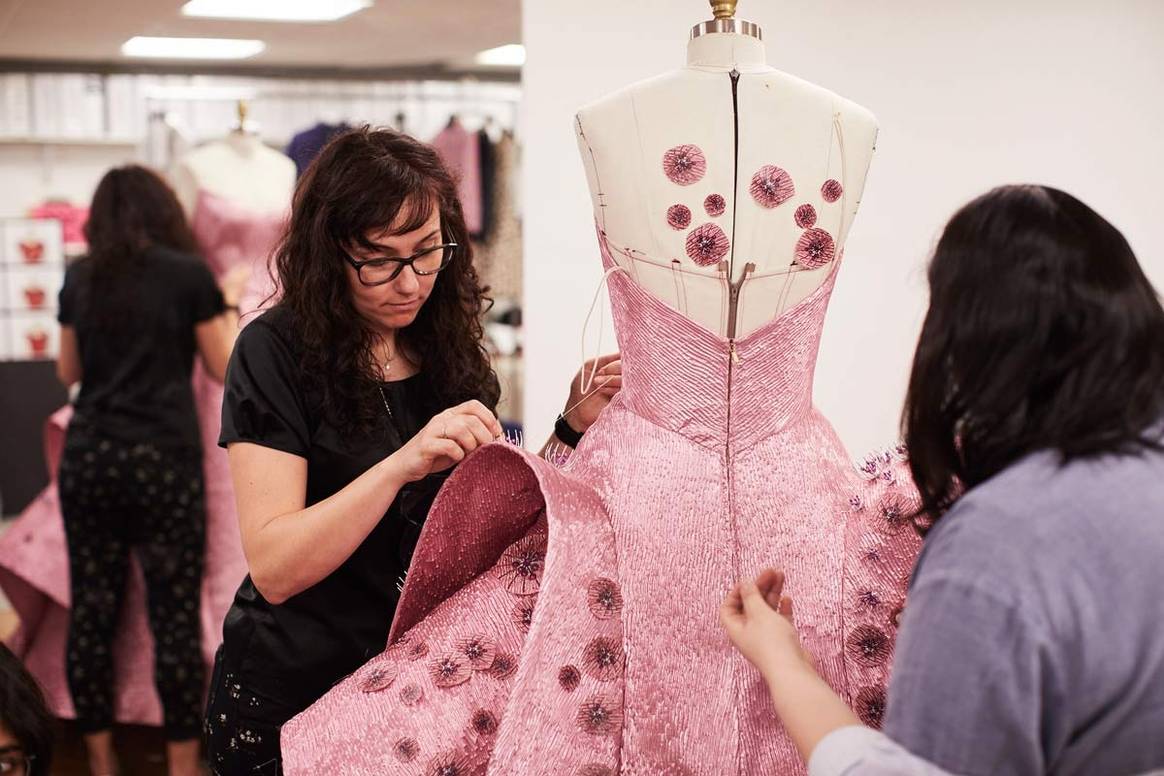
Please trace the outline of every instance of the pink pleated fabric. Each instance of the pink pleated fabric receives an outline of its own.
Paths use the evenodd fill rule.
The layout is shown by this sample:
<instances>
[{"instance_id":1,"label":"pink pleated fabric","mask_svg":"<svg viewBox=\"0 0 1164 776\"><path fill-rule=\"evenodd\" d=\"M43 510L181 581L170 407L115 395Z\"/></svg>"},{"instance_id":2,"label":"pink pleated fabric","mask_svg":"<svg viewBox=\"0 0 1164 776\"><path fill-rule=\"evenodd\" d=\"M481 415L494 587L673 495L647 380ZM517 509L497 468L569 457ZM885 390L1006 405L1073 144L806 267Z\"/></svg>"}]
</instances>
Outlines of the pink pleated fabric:
<instances>
[{"instance_id":1,"label":"pink pleated fabric","mask_svg":"<svg viewBox=\"0 0 1164 776\"><path fill-rule=\"evenodd\" d=\"M825 678L871 724L879 723L899 610L920 542L904 517L917 501L899 452L888 452L854 467L832 428L811 404L812 377L833 279L768 325L732 343L700 327L615 271L609 289L623 361L624 387L562 468L501 443L473 454L450 478L430 513L400 601L386 652L340 683L283 729L282 744L287 774L639 774L799 774L804 768L776 718L760 675L732 649L718 624L718 606L734 582L771 565L785 569L802 639ZM606 268L614 264L600 235Z\"/></svg>"},{"instance_id":2,"label":"pink pleated fabric","mask_svg":"<svg viewBox=\"0 0 1164 776\"><path fill-rule=\"evenodd\" d=\"M0 585L22 621L9 643L43 687L51 710L58 716L72 719L75 715L65 676L65 656L70 598L67 549L55 478L70 410L66 407L52 416L46 426L47 467L52 481L0 538ZM240 542L233 491L226 453L216 446L221 419L222 386L204 372L199 362L194 369L193 386L203 445L207 538L201 607L202 649L208 672L222 637L222 622L247 569ZM207 263L219 275L241 262L252 264L252 278L240 306L244 316L268 297L273 286L265 262L285 223L285 214L256 215L206 192L201 192L192 225ZM153 642L145 615L144 582L137 560L133 560L114 652L114 719L123 723L161 725L162 706L155 690Z\"/></svg>"}]
</instances>

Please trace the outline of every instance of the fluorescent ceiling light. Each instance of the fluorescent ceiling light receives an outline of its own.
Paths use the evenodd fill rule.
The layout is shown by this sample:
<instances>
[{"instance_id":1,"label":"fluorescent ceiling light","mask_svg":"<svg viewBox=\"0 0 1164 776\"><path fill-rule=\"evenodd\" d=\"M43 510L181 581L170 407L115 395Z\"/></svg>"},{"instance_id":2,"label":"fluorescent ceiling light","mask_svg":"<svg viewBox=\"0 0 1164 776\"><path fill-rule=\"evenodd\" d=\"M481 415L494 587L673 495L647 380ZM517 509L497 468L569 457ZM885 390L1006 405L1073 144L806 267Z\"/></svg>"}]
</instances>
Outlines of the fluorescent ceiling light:
<instances>
[{"instance_id":1,"label":"fluorescent ceiling light","mask_svg":"<svg viewBox=\"0 0 1164 776\"><path fill-rule=\"evenodd\" d=\"M297 22L325 22L338 20L371 6L373 0L190 0L182 8L182 15L192 17Z\"/></svg>"},{"instance_id":2,"label":"fluorescent ceiling light","mask_svg":"<svg viewBox=\"0 0 1164 776\"><path fill-rule=\"evenodd\" d=\"M146 99L161 100L223 101L246 100L255 99L258 93L257 88L247 87L196 85L156 85L146 89L145 93Z\"/></svg>"},{"instance_id":3,"label":"fluorescent ceiling light","mask_svg":"<svg viewBox=\"0 0 1164 776\"><path fill-rule=\"evenodd\" d=\"M522 66L525 62L525 47L520 44L509 44L482 51L475 55L475 63L483 65L512 66Z\"/></svg>"},{"instance_id":4,"label":"fluorescent ceiling light","mask_svg":"<svg viewBox=\"0 0 1164 776\"><path fill-rule=\"evenodd\" d=\"M258 40L238 39L153 37L135 36L122 45L121 50L123 55L131 57L139 57L173 59L245 59L261 53L265 48L265 43Z\"/></svg>"}]
</instances>

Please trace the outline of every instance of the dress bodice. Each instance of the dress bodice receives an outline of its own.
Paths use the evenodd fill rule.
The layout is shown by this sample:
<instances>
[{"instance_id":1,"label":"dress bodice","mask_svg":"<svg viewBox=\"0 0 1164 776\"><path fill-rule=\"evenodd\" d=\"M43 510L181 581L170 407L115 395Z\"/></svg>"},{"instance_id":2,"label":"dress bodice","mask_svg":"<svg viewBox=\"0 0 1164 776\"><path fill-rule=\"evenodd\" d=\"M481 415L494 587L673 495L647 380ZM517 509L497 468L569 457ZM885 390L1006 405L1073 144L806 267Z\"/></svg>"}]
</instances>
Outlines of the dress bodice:
<instances>
[{"instance_id":1,"label":"dress bodice","mask_svg":"<svg viewBox=\"0 0 1164 776\"><path fill-rule=\"evenodd\" d=\"M283 211L259 212L240 207L227 199L203 189L199 192L191 226L205 259L216 274L221 274L243 262L261 263L265 261L277 242L286 222L287 214Z\"/></svg>"},{"instance_id":2,"label":"dress bodice","mask_svg":"<svg viewBox=\"0 0 1164 776\"><path fill-rule=\"evenodd\" d=\"M238 265L249 265L252 273L239 304L242 313L249 313L257 309L271 298L275 285L268 262L287 223L287 213L283 211L260 212L241 207L225 198L203 189L199 191L191 226L205 260L216 275L221 275Z\"/></svg>"},{"instance_id":3,"label":"dress bodice","mask_svg":"<svg viewBox=\"0 0 1164 776\"><path fill-rule=\"evenodd\" d=\"M610 273L610 300L623 363L624 385L621 398L627 408L653 423L681 434L704 447L725 449L728 453L746 450L808 412L812 405L813 377L822 329L835 279L835 270L807 297L757 329L733 340L716 334L666 304L638 284L615 264L604 234L598 234L604 265Z\"/></svg>"}]
</instances>

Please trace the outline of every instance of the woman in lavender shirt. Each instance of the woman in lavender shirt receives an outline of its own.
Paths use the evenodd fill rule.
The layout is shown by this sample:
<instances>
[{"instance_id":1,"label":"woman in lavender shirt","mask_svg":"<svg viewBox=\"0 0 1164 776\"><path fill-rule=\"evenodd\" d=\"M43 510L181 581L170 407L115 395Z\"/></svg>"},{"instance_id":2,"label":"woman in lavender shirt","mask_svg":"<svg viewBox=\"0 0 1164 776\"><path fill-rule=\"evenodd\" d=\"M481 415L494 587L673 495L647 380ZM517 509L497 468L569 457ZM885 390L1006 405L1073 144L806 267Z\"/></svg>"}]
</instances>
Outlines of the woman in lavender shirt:
<instances>
[{"instance_id":1,"label":"woman in lavender shirt","mask_svg":"<svg viewBox=\"0 0 1164 776\"><path fill-rule=\"evenodd\" d=\"M882 733L869 730L817 675L798 642L792 601L782 596L783 574L770 570L738 586L723 604L722 623L735 645L765 675L777 711L815 776L846 774L1137 774L1164 767L1164 309L1122 234L1078 199L1043 186L1010 186L994 190L964 207L948 224L929 268L931 301L913 366L903 425L924 515L915 521L925 538L901 626Z\"/></svg>"}]
</instances>

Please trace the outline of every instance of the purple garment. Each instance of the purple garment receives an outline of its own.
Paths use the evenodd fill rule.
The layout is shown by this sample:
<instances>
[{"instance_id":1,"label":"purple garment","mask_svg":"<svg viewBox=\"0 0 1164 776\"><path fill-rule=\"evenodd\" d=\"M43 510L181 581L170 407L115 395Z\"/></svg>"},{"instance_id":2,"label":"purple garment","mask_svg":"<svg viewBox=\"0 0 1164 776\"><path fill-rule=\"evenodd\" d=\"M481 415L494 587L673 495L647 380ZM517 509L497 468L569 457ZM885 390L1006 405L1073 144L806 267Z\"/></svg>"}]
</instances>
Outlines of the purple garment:
<instances>
[{"instance_id":1,"label":"purple garment","mask_svg":"<svg viewBox=\"0 0 1164 776\"><path fill-rule=\"evenodd\" d=\"M957 774L1131 774L1164 766L1164 453L1154 452L1138 457L1105 457L1058 466L1051 453L1032 455L969 492L937 525L926 540L909 593L889 695L885 732L914 754Z\"/></svg>"},{"instance_id":2,"label":"purple garment","mask_svg":"<svg viewBox=\"0 0 1164 776\"><path fill-rule=\"evenodd\" d=\"M333 125L320 122L308 129L296 134L287 146L286 155L294 161L297 169L297 175L301 176L326 144L336 135L351 128L345 123Z\"/></svg>"},{"instance_id":3,"label":"purple garment","mask_svg":"<svg viewBox=\"0 0 1164 776\"><path fill-rule=\"evenodd\" d=\"M444 163L458 180L458 190L463 210L466 227L471 235L480 235L483 227L483 211L484 207L482 190L480 150L477 134L466 131L459 122L453 121L432 140L431 144L437 151Z\"/></svg>"}]
</instances>

